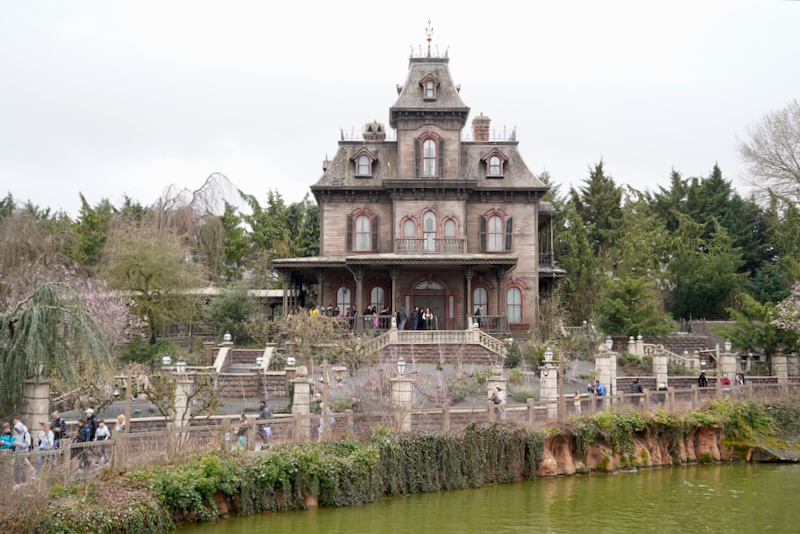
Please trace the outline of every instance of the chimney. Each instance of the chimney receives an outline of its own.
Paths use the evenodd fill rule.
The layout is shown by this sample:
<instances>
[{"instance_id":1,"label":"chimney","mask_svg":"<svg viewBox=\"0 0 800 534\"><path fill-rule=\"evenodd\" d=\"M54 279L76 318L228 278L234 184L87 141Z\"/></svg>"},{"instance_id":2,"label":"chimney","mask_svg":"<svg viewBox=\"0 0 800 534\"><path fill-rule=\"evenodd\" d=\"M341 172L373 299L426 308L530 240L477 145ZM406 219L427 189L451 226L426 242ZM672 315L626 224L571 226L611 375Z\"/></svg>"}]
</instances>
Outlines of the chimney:
<instances>
[{"instance_id":1,"label":"chimney","mask_svg":"<svg viewBox=\"0 0 800 534\"><path fill-rule=\"evenodd\" d=\"M385 127L383 123L378 123L376 120L371 123L366 123L364 126L364 141L384 141L386 137Z\"/></svg>"},{"instance_id":2,"label":"chimney","mask_svg":"<svg viewBox=\"0 0 800 534\"><path fill-rule=\"evenodd\" d=\"M327 153L323 163L322 167L324 172L325 171L330 167L331 162L327 157Z\"/></svg>"},{"instance_id":3,"label":"chimney","mask_svg":"<svg viewBox=\"0 0 800 534\"><path fill-rule=\"evenodd\" d=\"M489 131L491 119L487 116L483 116L482 111L480 115L475 117L472 122L473 126L473 133L474 141L478 141L489 142Z\"/></svg>"}]
</instances>

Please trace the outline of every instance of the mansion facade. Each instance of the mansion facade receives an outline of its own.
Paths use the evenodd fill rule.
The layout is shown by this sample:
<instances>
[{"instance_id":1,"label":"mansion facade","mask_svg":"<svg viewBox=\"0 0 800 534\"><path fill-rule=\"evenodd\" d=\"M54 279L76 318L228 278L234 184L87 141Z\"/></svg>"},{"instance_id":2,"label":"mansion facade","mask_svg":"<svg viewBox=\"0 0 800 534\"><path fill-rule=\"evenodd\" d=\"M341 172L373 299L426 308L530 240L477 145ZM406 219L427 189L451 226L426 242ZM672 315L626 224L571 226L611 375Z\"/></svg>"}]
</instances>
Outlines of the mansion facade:
<instances>
[{"instance_id":1,"label":"mansion facade","mask_svg":"<svg viewBox=\"0 0 800 534\"><path fill-rule=\"evenodd\" d=\"M472 119L472 131L464 130L471 111L460 98L460 86L453 83L449 68L449 57L411 57L405 85L397 86L398 98L390 110L389 124L397 135L388 137L386 126L377 122L365 124L363 138L347 138L343 133L336 156L323 164L324 174L312 188L320 209L320 256L274 260L273 266L284 278L284 312L302 305L310 288L316 283L318 304L338 306L342 313L354 306L360 314L370 305L378 309L431 308L436 329L466 330L470 317L483 305L483 322L495 320L499 330L527 330L536 322L539 294L550 289L564 271L555 267L552 251L552 205L541 200L548 188L527 168L519 152L515 133L492 136L489 117L479 114Z\"/></svg>"}]
</instances>

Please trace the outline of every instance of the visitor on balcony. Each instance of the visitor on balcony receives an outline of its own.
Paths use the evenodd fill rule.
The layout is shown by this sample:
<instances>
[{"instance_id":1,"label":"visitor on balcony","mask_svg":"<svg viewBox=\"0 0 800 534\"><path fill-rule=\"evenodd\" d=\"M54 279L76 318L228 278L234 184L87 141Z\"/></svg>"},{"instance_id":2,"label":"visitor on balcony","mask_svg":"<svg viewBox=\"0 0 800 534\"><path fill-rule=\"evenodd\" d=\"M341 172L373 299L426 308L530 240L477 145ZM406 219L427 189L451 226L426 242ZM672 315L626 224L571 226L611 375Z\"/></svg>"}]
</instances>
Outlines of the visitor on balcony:
<instances>
[{"instance_id":1,"label":"visitor on balcony","mask_svg":"<svg viewBox=\"0 0 800 534\"><path fill-rule=\"evenodd\" d=\"M429 330L434 330L434 323L433 321L434 317L430 310L430 308L426 308L424 313L422 317L424 326L424 329Z\"/></svg>"},{"instance_id":2,"label":"visitor on balcony","mask_svg":"<svg viewBox=\"0 0 800 534\"><path fill-rule=\"evenodd\" d=\"M408 314L404 306L402 304L397 312L397 324L398 330L405 330L405 323L408 318Z\"/></svg>"},{"instance_id":3,"label":"visitor on balcony","mask_svg":"<svg viewBox=\"0 0 800 534\"><path fill-rule=\"evenodd\" d=\"M415 307L412 313L413 330L418 330L421 317L419 307Z\"/></svg>"}]
</instances>

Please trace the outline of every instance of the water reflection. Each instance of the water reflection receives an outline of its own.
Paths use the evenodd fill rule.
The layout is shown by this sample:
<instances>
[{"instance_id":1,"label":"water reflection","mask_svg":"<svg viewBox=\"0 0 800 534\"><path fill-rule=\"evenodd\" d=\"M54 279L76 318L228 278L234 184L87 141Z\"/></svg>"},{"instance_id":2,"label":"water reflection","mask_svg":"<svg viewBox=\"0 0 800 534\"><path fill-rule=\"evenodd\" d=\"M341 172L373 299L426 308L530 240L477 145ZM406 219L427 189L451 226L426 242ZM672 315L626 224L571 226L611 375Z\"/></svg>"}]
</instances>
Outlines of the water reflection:
<instances>
[{"instance_id":1,"label":"water reflection","mask_svg":"<svg viewBox=\"0 0 800 534\"><path fill-rule=\"evenodd\" d=\"M798 532L800 513L795 501L800 491L800 474L798 465L726 464L721 465L677 467L611 475L598 475L545 479L480 489L415 495L388 499L361 506L266 514L181 527L179 534L254 534L258 532L286 532L356 534L401 533L502 533L693 532L725 533L734 532Z\"/></svg>"}]
</instances>

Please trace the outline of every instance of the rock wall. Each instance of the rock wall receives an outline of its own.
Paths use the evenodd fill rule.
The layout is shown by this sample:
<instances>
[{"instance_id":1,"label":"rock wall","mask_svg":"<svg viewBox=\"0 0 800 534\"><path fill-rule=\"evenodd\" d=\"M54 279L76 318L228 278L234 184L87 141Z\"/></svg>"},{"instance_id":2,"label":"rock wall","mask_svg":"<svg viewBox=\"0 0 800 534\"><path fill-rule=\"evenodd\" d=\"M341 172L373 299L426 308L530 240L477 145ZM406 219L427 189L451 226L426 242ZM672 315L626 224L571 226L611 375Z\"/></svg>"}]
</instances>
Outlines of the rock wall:
<instances>
[{"instance_id":1,"label":"rock wall","mask_svg":"<svg viewBox=\"0 0 800 534\"><path fill-rule=\"evenodd\" d=\"M423 344L415 345L391 345L380 350L380 359L395 362L401 355L407 363L434 364L442 360L447 364L453 364L460 360L462 363L488 366L497 365L502 365L504 359L493 352L479 345Z\"/></svg>"},{"instance_id":2,"label":"rock wall","mask_svg":"<svg viewBox=\"0 0 800 534\"><path fill-rule=\"evenodd\" d=\"M544 457L539 466L538 475L547 477L594 472L615 472L621 470L667 466L698 462L727 461L738 457L732 449L722 443L726 435L721 427L700 427L676 438L669 435L655 435L649 430L641 432L634 437L634 453L628 458L614 451L612 445L603 438L599 437L589 444L584 455L579 455L571 437L560 434L549 436L545 439ZM763 451L752 450L748 454L747 459L763 461L768 458Z\"/></svg>"}]
</instances>

